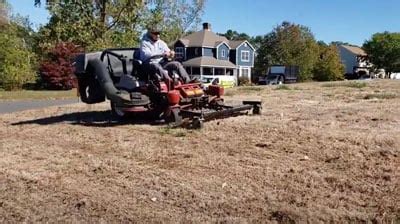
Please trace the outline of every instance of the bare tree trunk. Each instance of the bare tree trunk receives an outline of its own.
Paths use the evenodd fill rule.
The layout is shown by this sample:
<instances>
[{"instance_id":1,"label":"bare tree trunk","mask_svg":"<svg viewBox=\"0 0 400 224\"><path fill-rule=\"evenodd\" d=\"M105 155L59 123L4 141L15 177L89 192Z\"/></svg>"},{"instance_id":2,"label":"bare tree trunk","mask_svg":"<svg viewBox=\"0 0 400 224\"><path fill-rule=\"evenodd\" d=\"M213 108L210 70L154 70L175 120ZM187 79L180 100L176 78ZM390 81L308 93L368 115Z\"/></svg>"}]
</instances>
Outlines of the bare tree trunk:
<instances>
[{"instance_id":1,"label":"bare tree trunk","mask_svg":"<svg viewBox=\"0 0 400 224\"><path fill-rule=\"evenodd\" d=\"M104 26L105 28L106 26L106 8L107 0L101 0L100 13L100 21Z\"/></svg>"}]
</instances>

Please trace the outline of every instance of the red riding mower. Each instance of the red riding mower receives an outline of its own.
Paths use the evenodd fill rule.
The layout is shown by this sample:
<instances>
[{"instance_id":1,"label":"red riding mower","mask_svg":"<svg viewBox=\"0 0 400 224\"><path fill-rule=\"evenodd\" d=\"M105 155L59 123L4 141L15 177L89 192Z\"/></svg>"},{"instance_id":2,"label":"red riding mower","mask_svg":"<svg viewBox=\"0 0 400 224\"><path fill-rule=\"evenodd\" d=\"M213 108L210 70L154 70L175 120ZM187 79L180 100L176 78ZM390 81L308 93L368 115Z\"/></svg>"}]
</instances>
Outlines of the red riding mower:
<instances>
[{"instance_id":1,"label":"red riding mower","mask_svg":"<svg viewBox=\"0 0 400 224\"><path fill-rule=\"evenodd\" d=\"M105 101L106 97L110 100L112 114L120 118L139 113L144 113L152 115L153 119L163 120L176 126L183 126L191 128L201 128L204 121L247 113L251 110L253 114L261 114L261 101L243 101L241 105L235 106L231 106L225 105L222 96L225 93L223 87L214 85L209 86L207 90L202 89L201 83L183 83L177 74L170 74L172 80L155 80L143 71L143 63L138 58L139 48L130 48L128 49L108 49L102 52L83 54L79 55L76 60L76 75L78 79L78 90L82 101L88 104L99 103ZM161 57L157 55L151 58Z\"/></svg>"}]
</instances>

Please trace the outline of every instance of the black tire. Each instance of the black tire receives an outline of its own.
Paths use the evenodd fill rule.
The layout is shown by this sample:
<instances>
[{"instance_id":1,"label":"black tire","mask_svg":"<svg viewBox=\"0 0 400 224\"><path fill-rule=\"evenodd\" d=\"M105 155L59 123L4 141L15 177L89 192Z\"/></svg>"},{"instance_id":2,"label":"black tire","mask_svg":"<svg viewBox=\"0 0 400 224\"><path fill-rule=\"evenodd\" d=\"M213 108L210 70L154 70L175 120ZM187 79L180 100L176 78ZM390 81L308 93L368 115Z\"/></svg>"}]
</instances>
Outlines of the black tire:
<instances>
[{"instance_id":1,"label":"black tire","mask_svg":"<svg viewBox=\"0 0 400 224\"><path fill-rule=\"evenodd\" d=\"M128 117L127 113L122 110L118 107L117 108L116 103L112 102L110 102L111 108L111 112L112 116L118 119L124 119Z\"/></svg>"},{"instance_id":2,"label":"black tire","mask_svg":"<svg viewBox=\"0 0 400 224\"><path fill-rule=\"evenodd\" d=\"M105 94L102 90L101 87L98 82L95 78L91 76L92 77L79 78L78 81L78 89L80 97L82 101L88 104L93 104L103 102L105 101Z\"/></svg>"},{"instance_id":3,"label":"black tire","mask_svg":"<svg viewBox=\"0 0 400 224\"><path fill-rule=\"evenodd\" d=\"M197 117L195 117L192 122L191 124L191 128L194 129L201 129L204 127L204 123L203 120Z\"/></svg>"},{"instance_id":4,"label":"black tire","mask_svg":"<svg viewBox=\"0 0 400 224\"><path fill-rule=\"evenodd\" d=\"M181 115L180 114L180 110L179 108L176 108L172 109L170 114L167 119L168 122L170 126L177 127L181 126L183 123L183 119Z\"/></svg>"},{"instance_id":5,"label":"black tire","mask_svg":"<svg viewBox=\"0 0 400 224\"><path fill-rule=\"evenodd\" d=\"M254 105L253 108L252 113L255 115L260 115L262 111L262 109L260 105Z\"/></svg>"}]
</instances>

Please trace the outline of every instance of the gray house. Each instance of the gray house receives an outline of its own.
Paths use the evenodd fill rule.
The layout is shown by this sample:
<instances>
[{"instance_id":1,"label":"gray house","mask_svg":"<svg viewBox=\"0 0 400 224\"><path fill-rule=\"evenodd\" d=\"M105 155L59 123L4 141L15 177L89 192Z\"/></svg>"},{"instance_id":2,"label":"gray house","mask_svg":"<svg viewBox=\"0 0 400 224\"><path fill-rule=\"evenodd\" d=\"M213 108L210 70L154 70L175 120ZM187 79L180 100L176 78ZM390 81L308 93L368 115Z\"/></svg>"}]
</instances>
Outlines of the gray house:
<instances>
[{"instance_id":1,"label":"gray house","mask_svg":"<svg viewBox=\"0 0 400 224\"><path fill-rule=\"evenodd\" d=\"M243 77L251 80L251 70L254 65L254 48L247 40L239 41L230 41L225 37L217 35L211 31L211 25L208 23L203 23L203 30L188 35L176 41L173 47L176 53L177 60L181 61L183 65L191 76L195 76L200 77L205 75L209 76L218 75L226 75L235 76L236 78Z\"/></svg>"}]
</instances>

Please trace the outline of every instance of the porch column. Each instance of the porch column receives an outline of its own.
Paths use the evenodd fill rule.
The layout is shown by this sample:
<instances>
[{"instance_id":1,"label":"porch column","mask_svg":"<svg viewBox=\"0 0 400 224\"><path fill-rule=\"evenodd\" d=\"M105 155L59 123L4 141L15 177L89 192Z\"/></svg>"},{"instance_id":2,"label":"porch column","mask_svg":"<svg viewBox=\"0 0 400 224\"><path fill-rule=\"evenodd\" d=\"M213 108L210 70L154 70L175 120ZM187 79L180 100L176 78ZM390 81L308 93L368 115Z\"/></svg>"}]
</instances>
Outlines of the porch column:
<instances>
[{"instance_id":1,"label":"porch column","mask_svg":"<svg viewBox=\"0 0 400 224\"><path fill-rule=\"evenodd\" d=\"M212 67L212 73L214 77L215 75L215 67Z\"/></svg>"},{"instance_id":2,"label":"porch column","mask_svg":"<svg viewBox=\"0 0 400 224\"><path fill-rule=\"evenodd\" d=\"M226 68L224 68L224 75L226 76L227 75L226 72Z\"/></svg>"}]
</instances>

